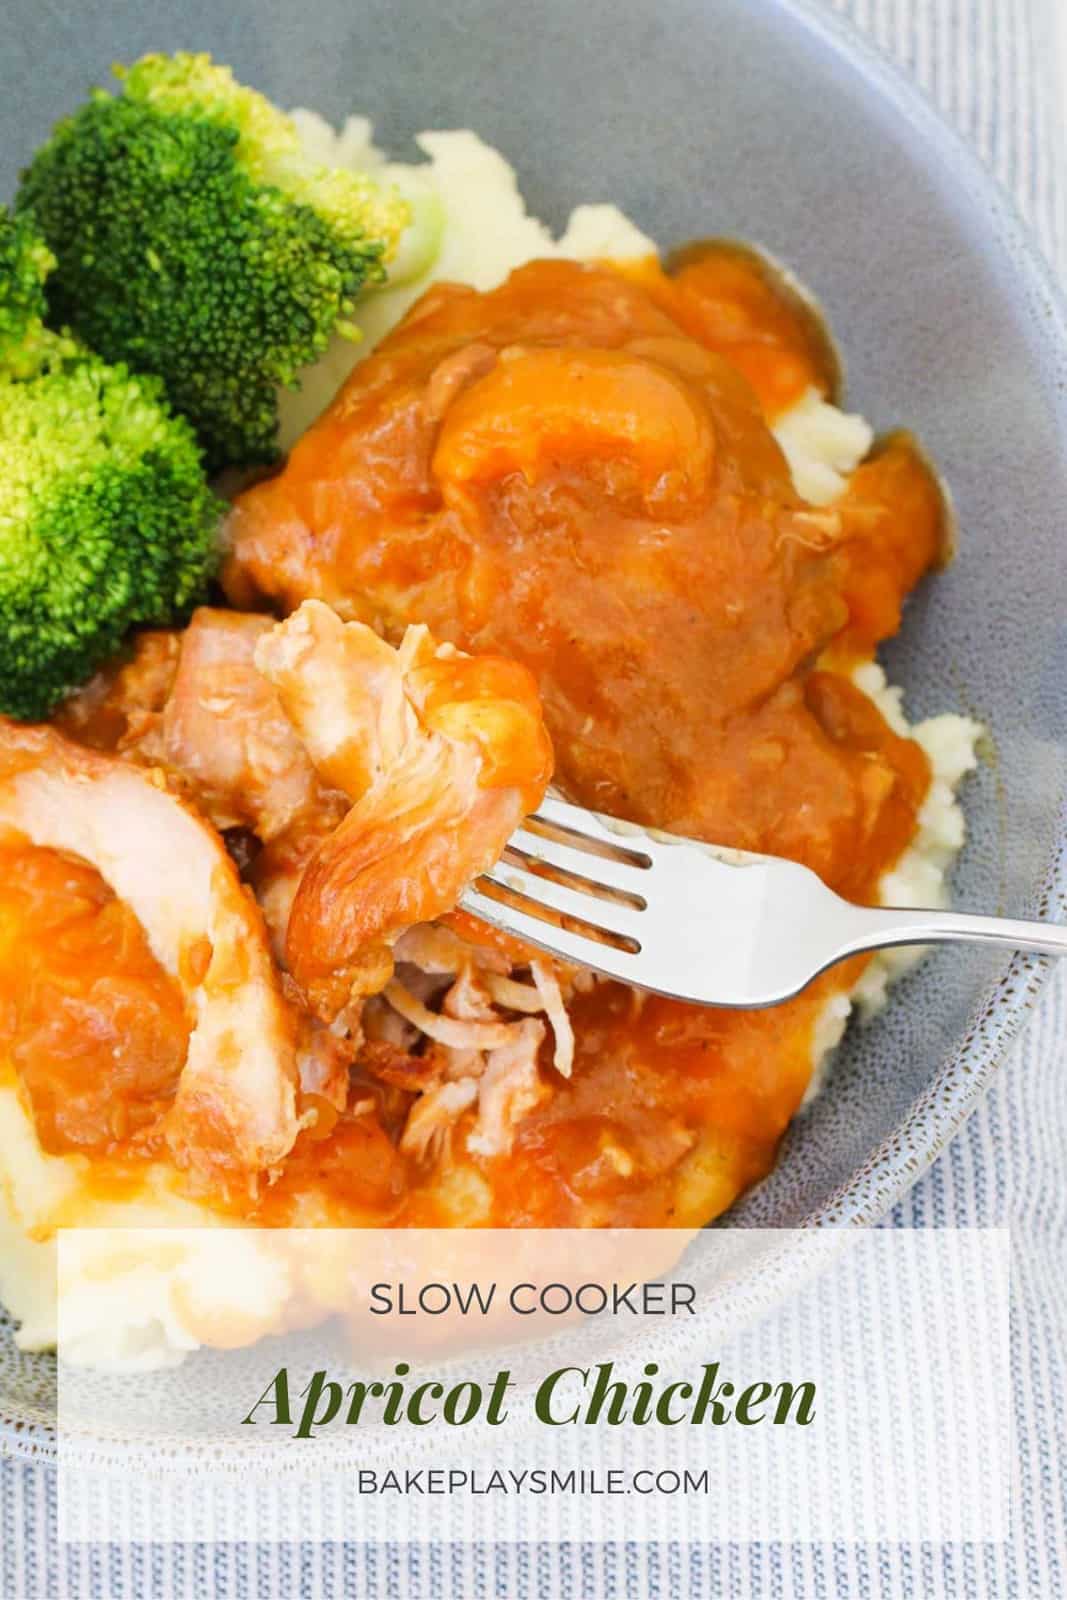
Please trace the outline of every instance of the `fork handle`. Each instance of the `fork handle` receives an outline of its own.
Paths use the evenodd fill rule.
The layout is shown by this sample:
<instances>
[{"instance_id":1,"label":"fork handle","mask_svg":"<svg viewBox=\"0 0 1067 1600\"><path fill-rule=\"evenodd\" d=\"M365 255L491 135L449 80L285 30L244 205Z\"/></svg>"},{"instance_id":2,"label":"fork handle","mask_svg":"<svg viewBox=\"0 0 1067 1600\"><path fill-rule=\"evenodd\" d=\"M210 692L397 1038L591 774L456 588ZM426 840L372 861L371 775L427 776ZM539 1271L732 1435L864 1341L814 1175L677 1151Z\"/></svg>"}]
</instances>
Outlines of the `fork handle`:
<instances>
[{"instance_id":1,"label":"fork handle","mask_svg":"<svg viewBox=\"0 0 1067 1600\"><path fill-rule=\"evenodd\" d=\"M983 916L944 910L927 910L896 908L855 908L863 919L844 953L849 955L892 946L963 942L1002 947L1055 956L1067 956L1067 927L1052 923Z\"/></svg>"}]
</instances>

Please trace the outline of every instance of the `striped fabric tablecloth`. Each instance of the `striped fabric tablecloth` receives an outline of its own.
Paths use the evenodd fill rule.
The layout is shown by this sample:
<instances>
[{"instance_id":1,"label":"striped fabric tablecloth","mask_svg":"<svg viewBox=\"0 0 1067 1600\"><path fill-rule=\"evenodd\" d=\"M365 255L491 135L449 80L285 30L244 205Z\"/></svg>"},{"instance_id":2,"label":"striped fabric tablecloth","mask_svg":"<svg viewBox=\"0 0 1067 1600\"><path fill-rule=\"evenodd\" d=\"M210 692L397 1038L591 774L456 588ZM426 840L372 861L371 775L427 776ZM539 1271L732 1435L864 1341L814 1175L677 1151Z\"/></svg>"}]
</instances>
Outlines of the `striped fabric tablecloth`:
<instances>
[{"instance_id":1,"label":"striped fabric tablecloth","mask_svg":"<svg viewBox=\"0 0 1067 1600\"><path fill-rule=\"evenodd\" d=\"M709 1600L908 1600L940 1596L971 1600L1056 1600L1067 1595L1067 971L1056 974L985 1101L953 1143L886 1223L890 1226L1009 1226L1013 1237L1015 1311L1013 1326L1017 1471L1014 1538L1008 1545L899 1547L743 1545L688 1550L675 1547L553 1548L539 1546L415 1549L345 1546L116 1549L93 1547L56 1549L54 1473L48 1468L0 1460L0 1593L7 1599L147 1600L355 1597L425 1600L524 1600L670 1597ZM918 80L1013 193L1049 257L1067 272L1064 87L1067 83L1067 0L832 0L835 5Z\"/></svg>"}]
</instances>

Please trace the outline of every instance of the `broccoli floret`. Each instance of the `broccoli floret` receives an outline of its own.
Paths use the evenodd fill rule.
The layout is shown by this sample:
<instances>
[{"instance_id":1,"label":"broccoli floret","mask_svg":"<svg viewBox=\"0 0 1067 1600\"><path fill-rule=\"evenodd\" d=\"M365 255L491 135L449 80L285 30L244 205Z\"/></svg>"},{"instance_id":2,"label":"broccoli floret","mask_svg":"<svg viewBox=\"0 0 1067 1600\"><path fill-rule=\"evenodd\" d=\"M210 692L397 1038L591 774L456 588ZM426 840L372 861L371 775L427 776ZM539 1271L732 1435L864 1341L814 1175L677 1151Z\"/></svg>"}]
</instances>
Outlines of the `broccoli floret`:
<instances>
[{"instance_id":1,"label":"broccoli floret","mask_svg":"<svg viewBox=\"0 0 1067 1600\"><path fill-rule=\"evenodd\" d=\"M28 375L36 369L47 339L43 325L47 307L44 285L47 275L55 267L55 260L28 217L14 218L0 210L0 364L15 375Z\"/></svg>"},{"instance_id":2,"label":"broccoli floret","mask_svg":"<svg viewBox=\"0 0 1067 1600\"><path fill-rule=\"evenodd\" d=\"M117 97L100 91L58 127L24 174L16 206L31 208L59 265L47 289L53 323L68 324L104 357L162 377L172 403L195 426L211 469L273 461L277 454L277 385L297 386L299 371L320 356L333 332L359 337L349 318L363 286L381 281L409 215L405 202L363 175L308 165L293 121L206 56L148 56L128 69L115 68L125 91Z\"/></svg>"},{"instance_id":3,"label":"broccoli floret","mask_svg":"<svg viewBox=\"0 0 1067 1600\"><path fill-rule=\"evenodd\" d=\"M177 620L200 598L215 564L221 505L208 488L195 435L186 421L171 414L158 379L134 375L123 365L109 365L65 333L42 328L31 285L36 274L38 292L50 259L26 215L15 220L0 211L0 711L19 718L40 718L116 649L132 624L158 625Z\"/></svg>"}]
</instances>

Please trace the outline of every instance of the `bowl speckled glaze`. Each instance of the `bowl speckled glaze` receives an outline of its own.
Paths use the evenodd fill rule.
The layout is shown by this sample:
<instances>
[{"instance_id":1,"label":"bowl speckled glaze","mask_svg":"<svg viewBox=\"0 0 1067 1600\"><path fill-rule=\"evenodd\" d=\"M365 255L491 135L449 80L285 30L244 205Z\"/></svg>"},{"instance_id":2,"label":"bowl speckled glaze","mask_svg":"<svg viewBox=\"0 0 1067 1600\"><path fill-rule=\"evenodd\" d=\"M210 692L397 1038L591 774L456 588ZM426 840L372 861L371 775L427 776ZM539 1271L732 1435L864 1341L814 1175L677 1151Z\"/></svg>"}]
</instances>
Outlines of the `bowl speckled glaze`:
<instances>
[{"instance_id":1,"label":"bowl speckled glaze","mask_svg":"<svg viewBox=\"0 0 1067 1600\"><path fill-rule=\"evenodd\" d=\"M5 96L0 103L0 190L6 198L32 149L112 63L154 49L208 49L283 105L309 104L336 120L355 109L375 117L381 140L410 159L410 134L426 127L472 126L515 162L531 210L558 224L577 201L612 198L665 246L712 232L760 241L793 267L824 303L848 364L848 401L881 428L903 421L917 430L954 491L961 533L957 563L925 584L909 606L902 635L883 655L891 677L905 686L911 716L961 709L990 729L992 756L964 791L970 835L954 881L959 905L1062 919L1067 898L1063 801L1067 744L1067 539L1067 316L1046 270L997 185L915 89L812 0L569 0L454 0L436 8L420 0L232 0L223 8L208 0L107 0L56 7L11 0L0 23ZM1044 978L1043 963L960 950L938 953L901 984L889 1009L869 1028L851 1030L821 1095L788 1132L776 1171L736 1207L728 1221L765 1227L868 1222L879 1218L935 1157L981 1094ZM49 1451L54 1393L53 1358L19 1356L0 1319L0 1449Z\"/></svg>"}]
</instances>

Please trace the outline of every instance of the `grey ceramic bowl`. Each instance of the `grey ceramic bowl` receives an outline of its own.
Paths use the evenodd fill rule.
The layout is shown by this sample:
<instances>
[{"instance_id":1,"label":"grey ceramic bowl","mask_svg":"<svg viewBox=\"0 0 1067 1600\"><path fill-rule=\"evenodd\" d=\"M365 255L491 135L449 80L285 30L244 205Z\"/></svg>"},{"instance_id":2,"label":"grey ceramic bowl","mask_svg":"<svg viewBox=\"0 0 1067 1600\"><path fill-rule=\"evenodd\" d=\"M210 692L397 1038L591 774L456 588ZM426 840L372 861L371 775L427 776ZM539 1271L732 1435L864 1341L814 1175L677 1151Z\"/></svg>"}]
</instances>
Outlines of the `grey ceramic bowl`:
<instances>
[{"instance_id":1,"label":"grey ceramic bowl","mask_svg":"<svg viewBox=\"0 0 1067 1600\"><path fill-rule=\"evenodd\" d=\"M33 0L9 0L0 23L0 193L13 190L19 167L54 121L119 59L156 49L208 49L281 103L312 105L336 120L355 108L376 117L383 140L410 158L410 134L426 127L473 126L514 160L532 210L557 223L580 200L614 198L663 245L714 232L753 238L791 264L825 304L849 365L849 399L881 428L903 420L917 429L953 487L962 532L957 563L921 589L887 658L891 676L905 685L912 715L962 709L988 724L995 755L965 792L970 838L954 884L960 905L1062 918L1067 888L1064 842L1067 544L1067 321L1050 279L1000 191L923 99L813 0L545 0L533 7L514 0L313 0L109 1L42 7ZM924 1170L976 1102L1040 986L1043 967L959 950L928 960L874 1025L850 1035L820 1099L793 1125L775 1173L734 1210L736 1223L789 1226L876 1220ZM0 1446L47 1450L54 1381L51 1358L18 1358L0 1330Z\"/></svg>"}]
</instances>

